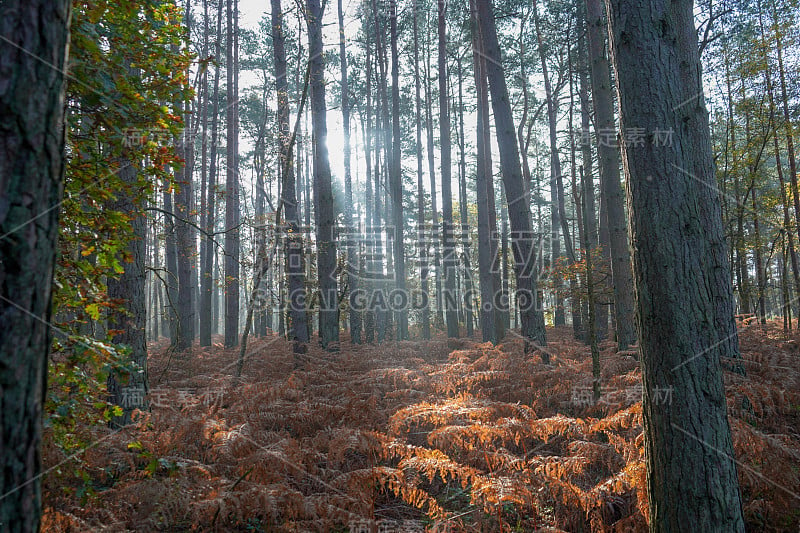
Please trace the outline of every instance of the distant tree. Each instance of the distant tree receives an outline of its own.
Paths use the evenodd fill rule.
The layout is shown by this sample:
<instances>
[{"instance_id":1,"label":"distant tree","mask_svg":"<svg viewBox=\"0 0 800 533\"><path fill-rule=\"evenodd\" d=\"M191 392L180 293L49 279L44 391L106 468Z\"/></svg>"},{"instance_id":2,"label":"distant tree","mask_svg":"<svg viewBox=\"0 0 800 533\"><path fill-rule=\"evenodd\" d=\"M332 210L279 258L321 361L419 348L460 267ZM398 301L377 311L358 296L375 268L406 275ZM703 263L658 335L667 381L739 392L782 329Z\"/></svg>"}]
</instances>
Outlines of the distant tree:
<instances>
[{"instance_id":1,"label":"distant tree","mask_svg":"<svg viewBox=\"0 0 800 533\"><path fill-rule=\"evenodd\" d=\"M361 344L362 317L354 299L358 289L358 277L359 257L357 251L357 243L354 237L358 230L355 226L353 188L351 170L351 110L348 77L348 66L342 0L337 1L337 10L339 29L339 53L341 76L341 96L344 144L344 169L345 197L344 206L347 231L347 280L349 296L349 318L351 342L355 344Z\"/></svg>"}]
</instances>

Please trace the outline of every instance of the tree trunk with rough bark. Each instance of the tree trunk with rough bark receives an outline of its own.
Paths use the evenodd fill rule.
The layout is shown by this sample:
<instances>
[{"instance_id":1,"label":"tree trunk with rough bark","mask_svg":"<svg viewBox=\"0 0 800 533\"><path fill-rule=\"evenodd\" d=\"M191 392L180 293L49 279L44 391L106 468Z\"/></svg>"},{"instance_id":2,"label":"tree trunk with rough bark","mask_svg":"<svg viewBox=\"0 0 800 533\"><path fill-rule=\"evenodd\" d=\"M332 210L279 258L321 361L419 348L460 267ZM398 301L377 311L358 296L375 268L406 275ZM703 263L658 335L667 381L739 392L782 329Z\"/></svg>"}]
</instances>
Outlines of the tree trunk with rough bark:
<instances>
[{"instance_id":1,"label":"tree trunk with rough bark","mask_svg":"<svg viewBox=\"0 0 800 533\"><path fill-rule=\"evenodd\" d=\"M726 245L714 173L707 111L704 104L699 54L693 14L693 2L613 0L608 3L609 33L619 99L622 131L628 128L644 128L645 143L631 143L622 136L623 162L627 180L636 304L643 379L643 414L651 531L666 532L693 530L726 532L745 531L722 376L721 359L738 358L738 343Z\"/></svg>"},{"instance_id":2,"label":"tree trunk with rough bark","mask_svg":"<svg viewBox=\"0 0 800 533\"><path fill-rule=\"evenodd\" d=\"M41 512L41 467L42 411L46 392L47 358L50 342L51 289L58 231L58 208L63 190L65 129L64 120L64 77L70 18L70 2L63 0L9 0L0 4L0 35L5 40L0 58L0 175L0 233L3 237L0 241L0 495L0 530L26 533L39 531Z\"/></svg>"}]
</instances>

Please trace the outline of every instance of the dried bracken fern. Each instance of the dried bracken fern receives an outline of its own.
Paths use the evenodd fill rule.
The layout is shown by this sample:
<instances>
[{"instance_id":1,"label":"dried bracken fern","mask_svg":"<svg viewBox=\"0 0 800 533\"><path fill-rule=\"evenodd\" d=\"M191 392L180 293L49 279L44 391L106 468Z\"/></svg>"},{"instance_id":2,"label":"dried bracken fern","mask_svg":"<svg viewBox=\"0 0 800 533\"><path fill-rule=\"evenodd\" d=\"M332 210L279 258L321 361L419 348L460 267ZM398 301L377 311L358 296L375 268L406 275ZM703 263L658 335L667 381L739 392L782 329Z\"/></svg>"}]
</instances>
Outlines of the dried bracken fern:
<instances>
[{"instance_id":1,"label":"dried bracken fern","mask_svg":"<svg viewBox=\"0 0 800 533\"><path fill-rule=\"evenodd\" d=\"M497 347L465 339L388 343L379 347L351 345L344 339L341 353L329 354L314 345L297 361L289 343L273 337L253 340L244 376L239 381L230 375L238 353L221 347L197 348L177 364L163 345L152 345L153 410L139 417L136 424L116 433L107 428L83 428L84 438L96 443L83 453L85 480L66 478L55 469L45 478L46 511L43 524L46 531L349 531L377 530L380 525L406 531L644 531L648 526L639 364L630 356L616 353L613 341L602 344L602 397L598 403L584 403L582 392L591 391L591 359L588 349L563 329L549 330L551 365L523 355L521 341L511 335ZM773 323L765 330L752 327L742 333L743 364L748 375L726 374L726 387L747 523L750 529L768 531L796 530L800 522L796 492L800 479L800 436L800 338L786 339ZM53 445L45 446L45 462L54 466L65 459ZM81 494L87 483L95 494Z\"/></svg>"}]
</instances>

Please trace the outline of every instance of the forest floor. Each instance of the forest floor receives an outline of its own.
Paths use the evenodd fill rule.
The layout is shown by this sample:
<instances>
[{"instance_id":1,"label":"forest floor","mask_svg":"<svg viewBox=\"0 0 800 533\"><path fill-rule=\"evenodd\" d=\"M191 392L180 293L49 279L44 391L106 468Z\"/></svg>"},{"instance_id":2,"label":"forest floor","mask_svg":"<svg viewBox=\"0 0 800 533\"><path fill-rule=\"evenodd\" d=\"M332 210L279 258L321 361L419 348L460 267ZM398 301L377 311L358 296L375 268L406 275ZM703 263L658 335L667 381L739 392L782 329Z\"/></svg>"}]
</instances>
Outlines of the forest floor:
<instances>
[{"instance_id":1,"label":"forest floor","mask_svg":"<svg viewBox=\"0 0 800 533\"><path fill-rule=\"evenodd\" d=\"M381 346L341 344L340 353L328 353L314 346L297 361L289 343L277 337L252 339L242 379L233 378L238 349L194 348L190 356L171 353L164 342L151 345L150 373L152 413L141 413L136 423L117 432L103 427L86 428L95 443L81 454L83 476L67 476L65 468L54 468L45 478L45 531L571 531L646 531L647 507L642 449L640 370L634 357L617 354L611 341L602 343L602 398L591 403L591 357L588 347L574 340L568 327L547 330L552 364L543 364L538 356L523 357L521 342L511 334L496 348L470 339L388 342ZM741 329L741 344L747 377L725 372L727 397L748 531L798 531L800 516L800 334L785 335L777 322L764 329L752 324ZM56 467L68 459L52 445L45 446L45 467Z\"/></svg>"}]
</instances>

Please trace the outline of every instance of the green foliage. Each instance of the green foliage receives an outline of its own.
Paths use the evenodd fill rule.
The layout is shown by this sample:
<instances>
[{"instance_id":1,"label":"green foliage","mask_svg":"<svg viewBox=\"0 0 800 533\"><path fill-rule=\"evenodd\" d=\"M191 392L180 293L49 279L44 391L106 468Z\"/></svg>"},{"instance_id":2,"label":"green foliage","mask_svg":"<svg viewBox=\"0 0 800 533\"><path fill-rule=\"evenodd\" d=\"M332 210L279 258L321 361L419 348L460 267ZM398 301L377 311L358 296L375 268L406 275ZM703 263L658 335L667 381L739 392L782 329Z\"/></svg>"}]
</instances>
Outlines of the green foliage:
<instances>
[{"instance_id":1,"label":"green foliage","mask_svg":"<svg viewBox=\"0 0 800 533\"><path fill-rule=\"evenodd\" d=\"M144 216L144 207L160 182L172 188L171 169L183 163L175 155L171 140L183 131L182 119L175 110L192 97L186 73L191 61L180 11L173 3L163 0L118 3L107 0L74 2L67 91L67 155L64 199L61 205L59 253L53 288L54 322L61 334L55 338L49 372L45 419L48 436L65 456L84 449L93 441L89 430L121 414L120 409L106 402L106 380L111 370L124 368L129 348L112 344L113 333L102 326L110 311L124 306L125 302L110 300L106 288L107 280L124 272L125 265L133 260L127 248L133 237L130 215L114 209L116 200L124 194L143 210L133 216ZM133 185L123 183L118 174L123 164L135 166L137 179ZM79 463L70 462L78 479L86 477ZM85 482L80 494L92 495Z\"/></svg>"}]
</instances>

